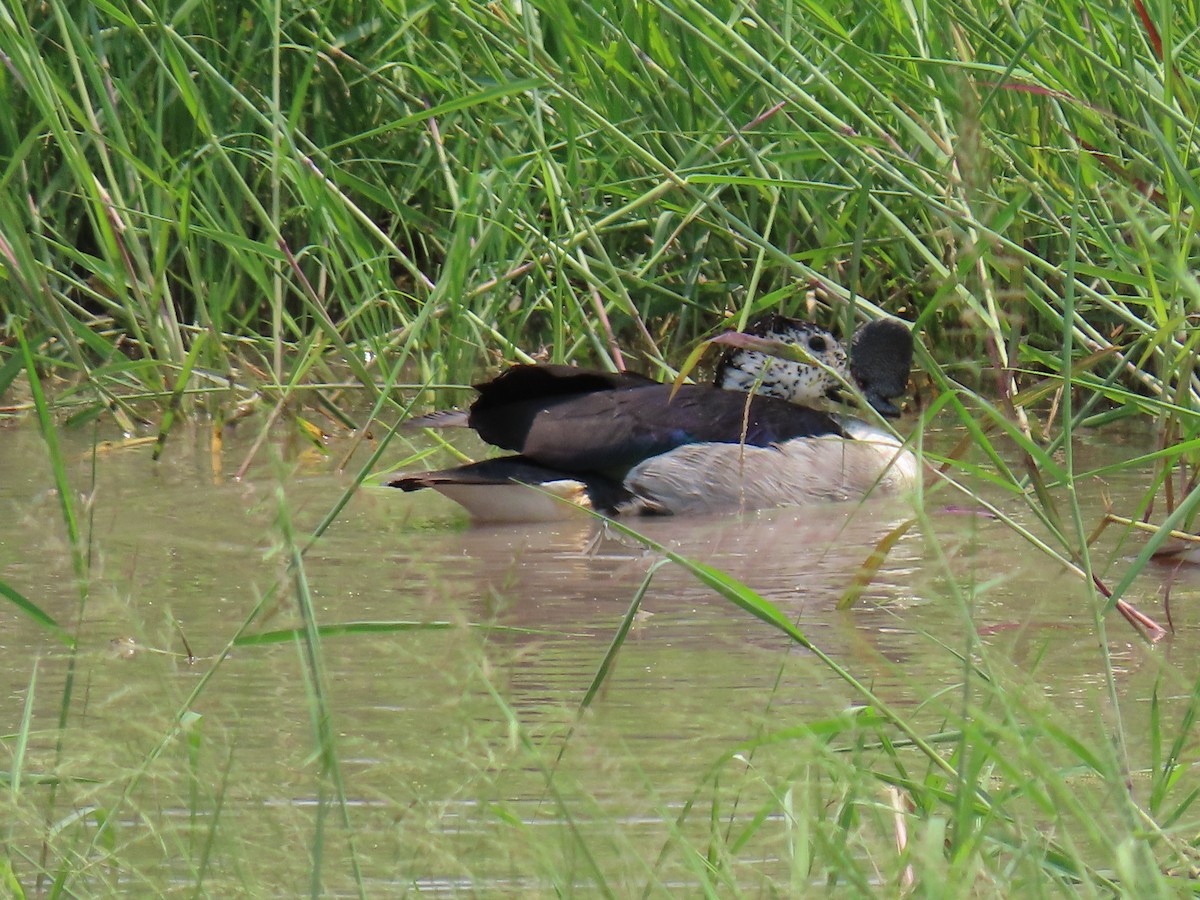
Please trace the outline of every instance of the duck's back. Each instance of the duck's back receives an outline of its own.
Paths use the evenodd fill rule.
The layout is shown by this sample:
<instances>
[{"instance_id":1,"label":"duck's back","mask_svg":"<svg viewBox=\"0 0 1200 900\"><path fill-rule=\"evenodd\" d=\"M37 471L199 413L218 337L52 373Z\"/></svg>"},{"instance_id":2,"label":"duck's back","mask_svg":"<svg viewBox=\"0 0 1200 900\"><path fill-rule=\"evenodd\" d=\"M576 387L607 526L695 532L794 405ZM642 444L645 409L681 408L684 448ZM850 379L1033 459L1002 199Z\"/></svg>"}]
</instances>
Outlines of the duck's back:
<instances>
[{"instance_id":1,"label":"duck's back","mask_svg":"<svg viewBox=\"0 0 1200 900\"><path fill-rule=\"evenodd\" d=\"M470 424L486 442L520 453L540 464L566 471L620 473L648 458L692 443L711 442L765 446L794 438L843 434L837 421L825 413L768 397L756 397L703 385L685 385L676 390L670 385L628 382L628 386L572 393L546 393L526 399L511 398L502 403L490 398L471 407Z\"/></svg>"}]
</instances>

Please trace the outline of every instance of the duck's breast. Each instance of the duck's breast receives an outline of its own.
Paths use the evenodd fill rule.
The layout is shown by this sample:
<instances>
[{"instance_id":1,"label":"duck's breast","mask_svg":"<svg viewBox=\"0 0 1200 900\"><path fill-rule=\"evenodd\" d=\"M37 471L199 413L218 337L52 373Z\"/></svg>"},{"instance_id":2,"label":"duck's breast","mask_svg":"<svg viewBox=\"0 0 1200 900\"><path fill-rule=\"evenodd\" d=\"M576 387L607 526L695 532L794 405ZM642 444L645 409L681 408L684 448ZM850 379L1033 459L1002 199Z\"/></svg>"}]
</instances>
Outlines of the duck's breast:
<instances>
[{"instance_id":1,"label":"duck's breast","mask_svg":"<svg viewBox=\"0 0 1200 900\"><path fill-rule=\"evenodd\" d=\"M858 435L852 441L833 435L794 439L767 447L730 444L692 444L644 461L631 470L624 483L646 511L677 514L730 509L754 509L864 498L870 494L893 494L910 488L916 483L918 468L915 456L891 435L860 423L846 423L847 432Z\"/></svg>"}]
</instances>

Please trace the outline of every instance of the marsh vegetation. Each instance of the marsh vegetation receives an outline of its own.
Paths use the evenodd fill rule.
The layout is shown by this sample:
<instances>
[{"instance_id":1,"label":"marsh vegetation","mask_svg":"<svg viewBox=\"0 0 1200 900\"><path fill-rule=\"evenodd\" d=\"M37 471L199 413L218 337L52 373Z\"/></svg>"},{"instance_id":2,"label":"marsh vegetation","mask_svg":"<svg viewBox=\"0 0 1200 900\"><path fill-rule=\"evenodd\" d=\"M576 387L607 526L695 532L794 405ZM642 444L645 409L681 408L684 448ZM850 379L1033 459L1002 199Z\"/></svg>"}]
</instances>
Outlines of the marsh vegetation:
<instances>
[{"instance_id":1,"label":"marsh vegetation","mask_svg":"<svg viewBox=\"0 0 1200 900\"><path fill-rule=\"evenodd\" d=\"M0 7L0 408L7 555L0 573L8 648L3 881L13 893L62 895L128 888L185 893L308 891L644 895L788 893L810 883L893 897L898 888L992 895L1185 893L1196 882L1195 659L1186 575L1172 587L1174 631L1157 601L1170 529L1191 532L1197 504L1197 103L1197 4L626 3L155 4L48 2ZM569 539L543 555L572 605L535 603L544 590L519 578L521 547L481 550L487 577L457 579L451 540L476 547L479 534L450 530L450 513L371 487L377 472L485 452L395 432L412 411L464 402L466 385L510 362L540 359L672 375L699 339L773 309L813 319L847 336L856 320L888 313L913 324L918 350L914 400L903 426L931 477L908 507L824 510L836 529L816 536L788 518L744 526L775 563L796 553L770 544L780 533L836 550L837 567L811 560L764 587L770 567L655 523L617 539L625 577L594 607L610 563ZM899 627L914 641L867 654L855 640ZM718 622L685 640L692 603ZM670 626L657 654L643 604ZM735 634L729 663L706 642L723 629ZM616 699L641 682L638 714ZM714 676L739 690L689 691Z\"/></svg>"}]
</instances>

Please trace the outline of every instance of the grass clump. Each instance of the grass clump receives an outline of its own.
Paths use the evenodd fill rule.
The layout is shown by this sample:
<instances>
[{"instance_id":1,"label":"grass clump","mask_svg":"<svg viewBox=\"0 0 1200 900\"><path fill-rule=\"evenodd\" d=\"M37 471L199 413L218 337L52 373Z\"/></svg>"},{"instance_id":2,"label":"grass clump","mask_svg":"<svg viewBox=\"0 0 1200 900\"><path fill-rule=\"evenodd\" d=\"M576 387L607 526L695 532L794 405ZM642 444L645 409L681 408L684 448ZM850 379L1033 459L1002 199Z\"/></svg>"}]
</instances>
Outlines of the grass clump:
<instances>
[{"instance_id":1,"label":"grass clump","mask_svg":"<svg viewBox=\"0 0 1200 900\"><path fill-rule=\"evenodd\" d=\"M92 391L165 397L182 377L186 399L209 397L237 359L256 362L242 377L283 391L320 375L332 357L370 390L380 355L409 358L420 381L464 380L496 346L505 354L545 347L556 361L669 355L724 315L779 305L794 309L811 285L839 304L855 296L918 320L939 350L984 342L998 364L1020 363L1022 345L1057 348L1064 323L1078 332L1081 352L1134 344L1143 387L1180 368L1195 241L1195 188L1187 166L1194 84L1186 8L1170 7L1157 23L1128 5L1084 10L1067 1L1012 9L988 4L844 5L588 4L391 5L331 2L303 9L116 3L84 8L61 2L4 11L3 156L7 328L21 322L47 361L90 381Z\"/></svg>"}]
</instances>

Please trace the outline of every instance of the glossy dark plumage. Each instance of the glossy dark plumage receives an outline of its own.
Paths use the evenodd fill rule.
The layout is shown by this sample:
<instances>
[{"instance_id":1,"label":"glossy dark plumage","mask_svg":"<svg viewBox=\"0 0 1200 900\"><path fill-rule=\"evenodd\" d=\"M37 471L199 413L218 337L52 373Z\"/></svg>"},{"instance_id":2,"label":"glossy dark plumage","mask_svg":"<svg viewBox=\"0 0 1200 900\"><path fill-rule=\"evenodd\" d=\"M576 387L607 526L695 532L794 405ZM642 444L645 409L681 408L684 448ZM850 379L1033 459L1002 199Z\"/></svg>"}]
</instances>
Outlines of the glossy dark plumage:
<instances>
[{"instance_id":1,"label":"glossy dark plumage","mask_svg":"<svg viewBox=\"0 0 1200 900\"><path fill-rule=\"evenodd\" d=\"M814 450L825 456L847 443L848 433L837 417L781 398L816 401L837 384L837 373L846 376L846 352L828 332L806 323L773 317L749 332L799 346L826 366L826 370L741 349L727 352L717 373L724 383L747 389L755 384L780 396L762 396L705 385L666 386L637 375L601 372L565 366L514 366L492 381L476 386L479 396L466 414L438 413L416 420L421 425L467 424L489 443L520 454L435 472L401 475L387 483L407 491L432 488L466 506L477 520L553 518L570 508L544 497L541 502L516 492L484 491L479 488L535 484L609 514L629 508L665 512L702 507L700 484L712 484L715 506L729 501L725 453L701 448L727 446L745 463L747 451L792 446L809 439L821 441L794 455L808 471L781 483L817 496L843 496L840 485L813 483L837 480L813 468ZM871 402L894 409L890 400L904 391L911 358L911 337L903 323L878 337L862 329L854 347L865 347L860 372L871 381ZM707 470L692 477L677 467L685 460L702 460ZM775 473L760 474L762 499L770 499ZM773 452L752 463L762 472L775 459ZM796 502L796 498L778 496L774 502ZM863 423L852 423L858 439Z\"/></svg>"},{"instance_id":2,"label":"glossy dark plumage","mask_svg":"<svg viewBox=\"0 0 1200 900\"><path fill-rule=\"evenodd\" d=\"M793 438L843 433L832 416L776 398L749 395L705 385L683 385L672 395L673 386L651 383L578 394L525 392L522 399L494 403L485 392L469 412L468 423L486 442L520 454L543 465L569 472L602 472L616 476L644 459L690 443L717 442L764 446ZM543 378L538 366L517 366L500 377L514 387L535 387Z\"/></svg>"},{"instance_id":3,"label":"glossy dark plumage","mask_svg":"<svg viewBox=\"0 0 1200 900\"><path fill-rule=\"evenodd\" d=\"M639 378L608 389L594 389L599 382L583 375L607 375L577 370L568 377L582 393L565 392L566 383L547 378L542 366L516 366L485 386L465 421L487 442L519 454L434 472L403 475L387 483L406 491L433 488L471 509L475 520L550 519L568 508L551 500L471 491L466 487L520 483L544 487L575 482L579 493L554 489L560 495L612 515L636 499L622 484L626 473L640 462L689 444L713 442L763 447L800 437L843 436L839 423L828 414L772 397L760 397L703 385L682 385L672 399L672 387Z\"/></svg>"},{"instance_id":4,"label":"glossy dark plumage","mask_svg":"<svg viewBox=\"0 0 1200 900\"><path fill-rule=\"evenodd\" d=\"M475 519L485 521L541 520L560 518L569 508L553 499L529 490L525 485L537 485L551 494L606 513L613 513L634 501L634 497L620 481L598 473L561 472L519 455L484 460L448 469L400 476L387 483L406 491L433 489L471 510Z\"/></svg>"}]
</instances>

